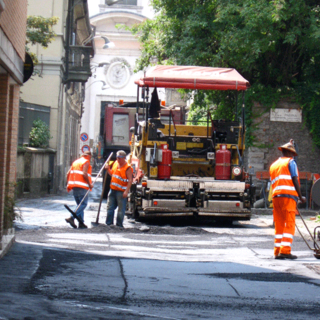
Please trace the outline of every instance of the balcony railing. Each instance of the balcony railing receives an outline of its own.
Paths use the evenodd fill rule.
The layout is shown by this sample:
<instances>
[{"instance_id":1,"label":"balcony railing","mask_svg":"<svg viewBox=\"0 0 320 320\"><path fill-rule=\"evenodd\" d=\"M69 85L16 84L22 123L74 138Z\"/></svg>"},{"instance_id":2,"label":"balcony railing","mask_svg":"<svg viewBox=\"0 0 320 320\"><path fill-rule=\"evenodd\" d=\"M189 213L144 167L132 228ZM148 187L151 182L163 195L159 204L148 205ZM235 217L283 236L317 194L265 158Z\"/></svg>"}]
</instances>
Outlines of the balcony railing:
<instances>
[{"instance_id":1,"label":"balcony railing","mask_svg":"<svg viewBox=\"0 0 320 320\"><path fill-rule=\"evenodd\" d=\"M69 46L69 51L68 58L66 55L66 62L64 79L64 83L73 82L86 82L91 75L90 66L90 55L92 51L92 47L76 46Z\"/></svg>"}]
</instances>

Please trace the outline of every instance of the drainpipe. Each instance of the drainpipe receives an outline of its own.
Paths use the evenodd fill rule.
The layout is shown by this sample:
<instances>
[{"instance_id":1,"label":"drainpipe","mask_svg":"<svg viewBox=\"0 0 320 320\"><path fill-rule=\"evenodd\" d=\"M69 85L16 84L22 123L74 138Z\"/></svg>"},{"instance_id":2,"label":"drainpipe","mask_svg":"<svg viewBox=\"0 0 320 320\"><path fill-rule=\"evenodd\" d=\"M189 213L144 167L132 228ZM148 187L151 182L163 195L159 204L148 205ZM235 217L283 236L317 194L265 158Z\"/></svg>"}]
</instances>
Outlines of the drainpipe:
<instances>
[{"instance_id":1,"label":"drainpipe","mask_svg":"<svg viewBox=\"0 0 320 320\"><path fill-rule=\"evenodd\" d=\"M68 76L69 72L69 62L70 44L70 29L72 25L73 16L72 12L73 8L73 0L69 0L68 3L68 11L66 25L66 36L65 55L65 59L66 67L65 71L64 82L68 79L65 78Z\"/></svg>"}]
</instances>

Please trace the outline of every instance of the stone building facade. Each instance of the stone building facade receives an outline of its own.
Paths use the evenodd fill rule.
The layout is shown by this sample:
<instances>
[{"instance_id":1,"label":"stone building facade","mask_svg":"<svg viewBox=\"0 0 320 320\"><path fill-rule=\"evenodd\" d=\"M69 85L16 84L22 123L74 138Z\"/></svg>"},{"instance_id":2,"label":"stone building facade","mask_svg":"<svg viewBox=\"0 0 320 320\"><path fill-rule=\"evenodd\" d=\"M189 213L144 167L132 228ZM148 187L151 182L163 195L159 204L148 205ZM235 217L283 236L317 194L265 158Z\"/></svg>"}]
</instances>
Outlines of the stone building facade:
<instances>
[{"instance_id":1,"label":"stone building facade","mask_svg":"<svg viewBox=\"0 0 320 320\"><path fill-rule=\"evenodd\" d=\"M0 138L1 142L0 149L0 252L4 250L3 237L4 239L4 202L6 196L13 196L9 191L8 185L12 185L15 182L16 176L17 143L18 133L19 107L20 86L23 82L24 63L25 57L26 28L27 8L27 0L0 0L0 128Z\"/></svg>"},{"instance_id":2,"label":"stone building facade","mask_svg":"<svg viewBox=\"0 0 320 320\"><path fill-rule=\"evenodd\" d=\"M313 144L312 137L304 123L303 114L299 105L294 102L286 101L280 101L273 111L266 108L258 103L255 103L252 109L253 121L252 127L256 129L253 131L254 141L254 147L250 147L247 152L248 165L254 167L255 171L268 171L270 166L282 154L277 148L292 139L296 142L299 155L296 160L300 171L315 173L320 173L320 149Z\"/></svg>"},{"instance_id":3,"label":"stone building facade","mask_svg":"<svg viewBox=\"0 0 320 320\"><path fill-rule=\"evenodd\" d=\"M81 121L81 132L88 136L88 141L81 143L80 147L90 147L91 151L95 151L97 146L103 141L102 127L105 105L118 106L121 99L125 103L136 102L137 89L134 80L144 74L142 72L134 73L136 61L141 55L140 45L138 40L130 31L123 27L119 28L120 25L127 27L131 27L148 19L143 13L148 7L148 1L144 0L132 1L120 1L109 6L105 1L101 0L99 6L99 13L90 17L90 21L95 30L95 53L94 57L91 61L91 66L93 75L89 80L86 86L86 97L84 103L84 114ZM107 39L113 45L108 47L104 45L103 39ZM121 72L122 78L118 78L116 74L119 70L125 70Z\"/></svg>"}]
</instances>

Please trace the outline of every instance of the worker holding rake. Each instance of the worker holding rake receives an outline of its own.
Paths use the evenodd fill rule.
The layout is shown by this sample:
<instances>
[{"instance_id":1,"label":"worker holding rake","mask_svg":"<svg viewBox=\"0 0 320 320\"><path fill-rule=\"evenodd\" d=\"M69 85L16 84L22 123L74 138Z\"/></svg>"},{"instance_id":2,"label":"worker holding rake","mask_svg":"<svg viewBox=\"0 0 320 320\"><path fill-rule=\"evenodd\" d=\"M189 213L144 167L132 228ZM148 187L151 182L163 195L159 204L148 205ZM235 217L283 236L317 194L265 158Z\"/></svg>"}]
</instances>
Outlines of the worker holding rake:
<instances>
[{"instance_id":1,"label":"worker holding rake","mask_svg":"<svg viewBox=\"0 0 320 320\"><path fill-rule=\"evenodd\" d=\"M270 169L270 173L272 188L272 192L273 212L275 228L274 255L275 259L288 259L290 260L297 259L296 255L291 254L291 247L295 230L295 218L297 210L297 203L300 199L302 203L306 202L306 198L302 196L300 187L299 174L296 162L293 158L298 155L294 146L294 142L291 138L290 142L283 145L277 148L282 152L282 156L271 165Z\"/></svg>"},{"instance_id":2,"label":"worker holding rake","mask_svg":"<svg viewBox=\"0 0 320 320\"><path fill-rule=\"evenodd\" d=\"M81 205L80 206L75 214L64 220L74 228L78 228L77 227L74 221L76 214L76 217L79 222L79 229L88 228L84 223L84 209L86 208L88 201L87 193L89 189L92 190L93 186L91 178L92 168L90 163L91 155L91 151L85 151L80 158L74 161L72 165L67 174L67 192L73 190L73 194L77 205Z\"/></svg>"}]
</instances>

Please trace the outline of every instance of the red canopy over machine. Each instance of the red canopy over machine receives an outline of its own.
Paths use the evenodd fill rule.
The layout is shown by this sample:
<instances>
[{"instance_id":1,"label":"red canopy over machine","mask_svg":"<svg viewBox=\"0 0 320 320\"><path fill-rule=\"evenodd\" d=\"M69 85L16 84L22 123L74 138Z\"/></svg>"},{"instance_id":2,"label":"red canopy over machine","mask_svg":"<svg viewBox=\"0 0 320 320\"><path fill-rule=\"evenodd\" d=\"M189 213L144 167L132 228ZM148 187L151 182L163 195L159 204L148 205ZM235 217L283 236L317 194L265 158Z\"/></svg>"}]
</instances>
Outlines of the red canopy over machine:
<instances>
[{"instance_id":1,"label":"red canopy over machine","mask_svg":"<svg viewBox=\"0 0 320 320\"><path fill-rule=\"evenodd\" d=\"M235 69L229 68L197 67L199 66L174 66L158 65L148 70L143 78L138 79L134 82L141 87L145 86L163 88L180 88L189 89L212 90L235 90L239 91L248 89L250 86L249 82L238 73Z\"/></svg>"}]
</instances>

